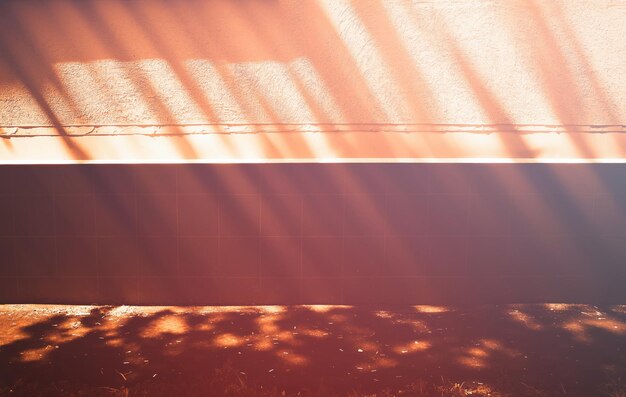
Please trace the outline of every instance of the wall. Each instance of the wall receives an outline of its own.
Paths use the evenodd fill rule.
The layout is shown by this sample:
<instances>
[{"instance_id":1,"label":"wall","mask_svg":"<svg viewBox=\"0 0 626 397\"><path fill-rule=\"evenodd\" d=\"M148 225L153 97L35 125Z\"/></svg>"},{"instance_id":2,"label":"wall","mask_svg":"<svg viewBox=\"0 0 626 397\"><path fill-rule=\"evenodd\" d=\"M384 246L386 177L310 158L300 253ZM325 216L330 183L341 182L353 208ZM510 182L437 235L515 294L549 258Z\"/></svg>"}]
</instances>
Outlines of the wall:
<instances>
[{"instance_id":1,"label":"wall","mask_svg":"<svg viewBox=\"0 0 626 397\"><path fill-rule=\"evenodd\" d=\"M626 0L309 1L9 0L0 3L0 300L23 302L178 303L277 303L589 301L623 301L626 150Z\"/></svg>"},{"instance_id":2,"label":"wall","mask_svg":"<svg viewBox=\"0 0 626 397\"><path fill-rule=\"evenodd\" d=\"M141 161L169 162L173 160L240 161L342 159L458 159L621 159L624 155L624 121L626 114L626 40L626 3L622 0L574 1L377 1L131 1L7 1L0 4L0 134L0 157L4 162Z\"/></svg>"},{"instance_id":3,"label":"wall","mask_svg":"<svg viewBox=\"0 0 626 397\"><path fill-rule=\"evenodd\" d=\"M621 165L527 164L352 164L170 165L104 165L2 166L1 236L0 298L3 302L178 304L397 303L624 302L626 278L626 176Z\"/></svg>"}]
</instances>

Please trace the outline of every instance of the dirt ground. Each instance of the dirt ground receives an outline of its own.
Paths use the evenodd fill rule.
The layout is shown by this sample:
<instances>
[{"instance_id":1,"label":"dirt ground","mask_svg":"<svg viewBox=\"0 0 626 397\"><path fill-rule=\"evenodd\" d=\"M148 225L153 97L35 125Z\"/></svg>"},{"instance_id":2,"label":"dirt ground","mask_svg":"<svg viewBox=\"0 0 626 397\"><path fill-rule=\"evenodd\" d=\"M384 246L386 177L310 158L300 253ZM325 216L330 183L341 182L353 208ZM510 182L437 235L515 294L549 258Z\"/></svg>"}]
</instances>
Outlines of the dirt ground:
<instances>
[{"instance_id":1,"label":"dirt ground","mask_svg":"<svg viewBox=\"0 0 626 397\"><path fill-rule=\"evenodd\" d=\"M88 396L205 396L468 396L626 396L626 306L607 306L546 304L463 307L416 306L394 307L304 306L206 307L53 306L49 305L0 305L0 395L17 396L81 395Z\"/></svg>"}]
</instances>

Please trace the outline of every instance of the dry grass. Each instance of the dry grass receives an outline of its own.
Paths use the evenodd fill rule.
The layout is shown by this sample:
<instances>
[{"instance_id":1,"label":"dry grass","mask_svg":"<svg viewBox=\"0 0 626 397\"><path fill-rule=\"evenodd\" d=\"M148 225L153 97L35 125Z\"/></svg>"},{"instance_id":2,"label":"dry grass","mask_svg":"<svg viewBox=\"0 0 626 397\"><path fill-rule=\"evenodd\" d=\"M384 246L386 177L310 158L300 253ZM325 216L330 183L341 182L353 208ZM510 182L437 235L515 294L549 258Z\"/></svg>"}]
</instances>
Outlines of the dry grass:
<instances>
[{"instance_id":1,"label":"dry grass","mask_svg":"<svg viewBox=\"0 0 626 397\"><path fill-rule=\"evenodd\" d=\"M422 379L400 388L390 388L377 391L373 393L356 389L345 393L337 393L321 382L319 388L315 390L306 389L295 392L252 385L230 365L216 371L213 376L206 380L199 380L184 383L154 382L119 388L105 387L84 387L61 383L49 385L43 385L19 383L8 389L0 389L0 395L23 396L109 397L190 396L261 397L417 397L508 397L511 395L498 392L489 386L476 381L459 383L442 380L440 385Z\"/></svg>"},{"instance_id":2,"label":"dry grass","mask_svg":"<svg viewBox=\"0 0 626 397\"><path fill-rule=\"evenodd\" d=\"M121 388L84 386L63 382L45 385L20 381L10 387L0 389L0 396L35 396L94 397L141 397L194 396L253 397L469 397L554 397L553 393L540 390L523 382L514 394L500 392L492 386L477 381L455 382L441 378L439 383L421 379L399 388L382 389L373 393L355 389L345 393L336 393L322 381L316 390L306 389L294 392L250 384L244 375L228 364L222 368L216 369L213 375L205 379L186 380L185 382L167 381L147 382ZM611 368L608 373L608 380L604 391L600 395L608 397L626 397L626 383L624 377L624 368ZM561 396L573 395L563 388Z\"/></svg>"},{"instance_id":3,"label":"dry grass","mask_svg":"<svg viewBox=\"0 0 626 397\"><path fill-rule=\"evenodd\" d=\"M231 308L18 306L0 306L0 396L103 396L348 397L488 397L626 397L626 311L623 306L601 308L588 305L522 305L463 308L445 307L364 308L354 307L235 307Z\"/></svg>"}]
</instances>

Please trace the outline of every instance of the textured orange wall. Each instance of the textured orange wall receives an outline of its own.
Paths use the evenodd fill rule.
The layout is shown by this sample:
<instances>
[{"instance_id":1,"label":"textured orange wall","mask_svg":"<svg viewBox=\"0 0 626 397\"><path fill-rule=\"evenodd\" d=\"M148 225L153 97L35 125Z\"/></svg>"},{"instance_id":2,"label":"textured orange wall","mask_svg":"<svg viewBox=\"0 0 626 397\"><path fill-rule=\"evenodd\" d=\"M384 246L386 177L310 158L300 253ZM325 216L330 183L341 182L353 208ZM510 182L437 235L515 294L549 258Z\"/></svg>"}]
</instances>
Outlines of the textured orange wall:
<instances>
[{"instance_id":1,"label":"textured orange wall","mask_svg":"<svg viewBox=\"0 0 626 397\"><path fill-rule=\"evenodd\" d=\"M11 0L0 3L0 134L0 159L6 162L59 162L69 160L136 161L257 161L289 159L385 159L478 158L551 160L585 158L616 159L623 158L626 142L622 136L626 111L626 2L619 0L577 1L268 1L65 1L28 2Z\"/></svg>"}]
</instances>

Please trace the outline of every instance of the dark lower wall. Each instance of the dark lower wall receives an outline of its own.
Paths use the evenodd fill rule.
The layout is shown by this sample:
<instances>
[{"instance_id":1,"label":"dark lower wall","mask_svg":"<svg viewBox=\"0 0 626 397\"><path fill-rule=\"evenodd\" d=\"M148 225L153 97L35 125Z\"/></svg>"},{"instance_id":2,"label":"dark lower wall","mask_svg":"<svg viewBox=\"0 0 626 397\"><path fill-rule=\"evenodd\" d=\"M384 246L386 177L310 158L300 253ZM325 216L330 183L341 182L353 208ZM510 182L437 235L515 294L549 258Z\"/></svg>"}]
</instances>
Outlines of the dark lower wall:
<instances>
[{"instance_id":1,"label":"dark lower wall","mask_svg":"<svg viewBox=\"0 0 626 397\"><path fill-rule=\"evenodd\" d=\"M626 165L614 164L256 164L238 165L174 164L166 165L46 165L0 166L0 302L167 304L386 303L421 304L488 302L626 302L626 281Z\"/></svg>"}]
</instances>

